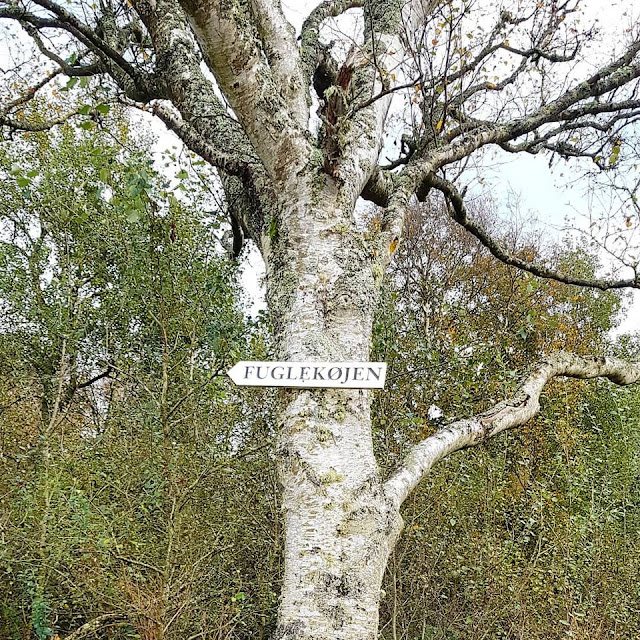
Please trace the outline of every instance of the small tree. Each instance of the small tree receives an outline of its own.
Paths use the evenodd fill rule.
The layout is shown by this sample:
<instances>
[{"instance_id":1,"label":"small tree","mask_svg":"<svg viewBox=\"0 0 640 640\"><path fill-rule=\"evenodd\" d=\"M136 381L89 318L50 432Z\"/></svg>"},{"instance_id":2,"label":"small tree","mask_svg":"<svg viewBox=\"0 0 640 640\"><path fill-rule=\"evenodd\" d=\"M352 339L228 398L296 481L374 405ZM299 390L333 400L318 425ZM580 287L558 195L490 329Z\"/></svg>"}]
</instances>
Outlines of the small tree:
<instances>
[{"instance_id":1,"label":"small tree","mask_svg":"<svg viewBox=\"0 0 640 640\"><path fill-rule=\"evenodd\" d=\"M551 153L566 160L585 158L610 175L634 147L634 124L639 111L640 43L637 24L621 30L609 57L593 70L586 53L596 34L579 21L579 2L547 0L532 5L515 2L485 8L463 0L325 0L309 12L298 38L277 0L183 1L169 0L61 4L48 0L35 0L29 4L2 1L0 15L23 29L49 66L46 75L17 80L18 90L8 92L0 122L8 129L41 130L73 116L99 120L105 103L113 98L152 113L220 173L237 255L246 237L259 247L266 265L268 301L279 358L294 360L368 360L382 277L403 234L407 209L412 200L442 194L452 218L507 264L559 282L603 289L639 286L636 257L622 256L632 276L599 278L564 271L509 250L468 213L459 177L467 162L492 147L512 153ZM542 387L555 376L606 377L618 384L630 384L640 377L640 367L617 359L556 353L546 356L512 397L475 416L451 423L417 444L389 477L383 479L373 453L369 393L362 391L286 391L280 394L278 460L287 540L277 638L371 638L376 635L381 582L387 560L402 528L400 506L440 458L529 421L537 413ZM65 74L67 91L84 85L87 105L69 110L63 104L50 120L29 119L31 99ZM332 46L321 37L324 22L348 12L361 17L353 48L346 38ZM384 208L379 227L363 233L354 212L359 196ZM391 126L390 110L393 97L405 91L407 121L400 132ZM399 154L386 164L381 158L386 134L397 138ZM637 209L630 208L620 220L620 236L635 228ZM308 126L313 96L320 101L320 131ZM615 185L621 193L634 193L633 179Z\"/></svg>"}]
</instances>

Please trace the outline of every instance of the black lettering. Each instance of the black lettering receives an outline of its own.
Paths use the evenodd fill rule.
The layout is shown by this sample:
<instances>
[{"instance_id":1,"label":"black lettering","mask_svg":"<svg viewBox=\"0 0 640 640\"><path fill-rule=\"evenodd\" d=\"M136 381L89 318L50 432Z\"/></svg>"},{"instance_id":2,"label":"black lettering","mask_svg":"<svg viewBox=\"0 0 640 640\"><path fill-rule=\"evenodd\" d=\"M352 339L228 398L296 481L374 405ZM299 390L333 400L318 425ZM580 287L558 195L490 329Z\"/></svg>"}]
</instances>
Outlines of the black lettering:
<instances>
[{"instance_id":1,"label":"black lettering","mask_svg":"<svg viewBox=\"0 0 640 640\"><path fill-rule=\"evenodd\" d=\"M300 380L303 381L310 379L307 377L305 379L305 375L307 375L308 376L309 368L310 367L304 366L300 368Z\"/></svg>"},{"instance_id":2,"label":"black lettering","mask_svg":"<svg viewBox=\"0 0 640 640\"><path fill-rule=\"evenodd\" d=\"M337 367L332 367L328 372L328 378L331 380L339 380L342 374L341 368ZM333 373L333 372L337 372L337 375Z\"/></svg>"},{"instance_id":3,"label":"black lettering","mask_svg":"<svg viewBox=\"0 0 640 640\"><path fill-rule=\"evenodd\" d=\"M245 366L245 374L244 379L248 379L249 377L249 373L253 368L253 366Z\"/></svg>"},{"instance_id":4,"label":"black lettering","mask_svg":"<svg viewBox=\"0 0 640 640\"><path fill-rule=\"evenodd\" d=\"M264 367L265 371L265 373L262 377L260 374L260 370L264 368L259 366L255 368L257 369L256 375L257 379L262 380L266 379L267 376L269 372L269 367Z\"/></svg>"},{"instance_id":5,"label":"black lettering","mask_svg":"<svg viewBox=\"0 0 640 640\"><path fill-rule=\"evenodd\" d=\"M293 367L289 366L288 368L287 375L287 379L290 380L292 379L292 371Z\"/></svg>"},{"instance_id":6,"label":"black lettering","mask_svg":"<svg viewBox=\"0 0 640 640\"><path fill-rule=\"evenodd\" d=\"M377 374L374 368L368 366L368 370L367 381L370 380L371 375L373 375L379 382L381 373L381 368L378 368Z\"/></svg>"},{"instance_id":7,"label":"black lettering","mask_svg":"<svg viewBox=\"0 0 640 640\"><path fill-rule=\"evenodd\" d=\"M283 379L284 375L284 367L280 366L277 366L272 368L271 373L271 377L275 379L279 380ZM282 370L282 373L278 374L276 374L276 373L277 368L278 369Z\"/></svg>"},{"instance_id":8,"label":"black lettering","mask_svg":"<svg viewBox=\"0 0 640 640\"><path fill-rule=\"evenodd\" d=\"M354 371L353 380L357 381L361 381L363 380L362 373L362 367L354 367Z\"/></svg>"},{"instance_id":9,"label":"black lettering","mask_svg":"<svg viewBox=\"0 0 640 640\"><path fill-rule=\"evenodd\" d=\"M314 367L314 372L313 379L316 380L325 380L321 373L325 368L326 367Z\"/></svg>"}]
</instances>

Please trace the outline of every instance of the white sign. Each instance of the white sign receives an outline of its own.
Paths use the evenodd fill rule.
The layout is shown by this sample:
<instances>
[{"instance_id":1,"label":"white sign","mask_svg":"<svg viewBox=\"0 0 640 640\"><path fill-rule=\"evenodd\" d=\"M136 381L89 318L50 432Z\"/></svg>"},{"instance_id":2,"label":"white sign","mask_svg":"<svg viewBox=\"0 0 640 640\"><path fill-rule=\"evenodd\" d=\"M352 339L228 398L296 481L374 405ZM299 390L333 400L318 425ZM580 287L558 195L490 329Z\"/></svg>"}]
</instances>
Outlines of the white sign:
<instances>
[{"instance_id":1,"label":"white sign","mask_svg":"<svg viewBox=\"0 0 640 640\"><path fill-rule=\"evenodd\" d=\"M383 362L284 362L240 361L227 372L230 377L238 386L272 386L298 388L384 388L387 364Z\"/></svg>"}]
</instances>

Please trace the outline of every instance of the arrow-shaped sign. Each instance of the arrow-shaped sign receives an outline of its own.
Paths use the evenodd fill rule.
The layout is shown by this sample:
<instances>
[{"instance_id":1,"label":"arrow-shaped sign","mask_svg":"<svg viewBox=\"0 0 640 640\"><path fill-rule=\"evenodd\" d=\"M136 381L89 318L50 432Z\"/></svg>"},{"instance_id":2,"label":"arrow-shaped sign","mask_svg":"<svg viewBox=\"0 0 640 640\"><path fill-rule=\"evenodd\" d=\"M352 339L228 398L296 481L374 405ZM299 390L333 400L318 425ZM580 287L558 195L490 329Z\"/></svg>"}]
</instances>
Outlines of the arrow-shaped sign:
<instances>
[{"instance_id":1,"label":"arrow-shaped sign","mask_svg":"<svg viewBox=\"0 0 640 640\"><path fill-rule=\"evenodd\" d=\"M387 364L383 362L286 362L240 361L227 372L230 377L238 386L270 386L300 388L384 388Z\"/></svg>"}]
</instances>

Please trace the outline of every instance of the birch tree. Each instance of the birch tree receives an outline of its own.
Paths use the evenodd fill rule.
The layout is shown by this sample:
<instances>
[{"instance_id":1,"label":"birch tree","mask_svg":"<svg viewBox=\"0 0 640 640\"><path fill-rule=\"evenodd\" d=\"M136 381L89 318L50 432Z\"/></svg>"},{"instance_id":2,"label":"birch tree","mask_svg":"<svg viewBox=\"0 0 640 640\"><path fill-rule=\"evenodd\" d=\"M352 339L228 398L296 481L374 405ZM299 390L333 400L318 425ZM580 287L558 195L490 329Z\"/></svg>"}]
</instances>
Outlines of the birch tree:
<instances>
[{"instance_id":1,"label":"birch tree","mask_svg":"<svg viewBox=\"0 0 640 640\"><path fill-rule=\"evenodd\" d=\"M640 27L627 15L615 41L601 42L596 55L590 47L598 33L582 16L580 0L548 0L491 4L460 0L324 0L309 10L299 33L289 24L279 0L143 0L57 3L53 0L0 0L0 16L10 31L22 29L42 63L34 66L21 59L8 71L0 122L7 131L40 131L72 118L99 122L102 106L111 100L151 113L217 171L224 193L236 256L246 240L256 244L266 265L267 299L280 359L298 361L366 361L369 357L373 318L383 274L402 236L408 205L441 194L452 218L505 263L566 284L603 289L640 288L636 256L621 254L618 272L593 279L554 270L542 260L531 261L508 250L467 212L463 170L472 162L487 162L486 149L535 154L599 169L617 194L628 196L614 235L603 238L629 244L638 219L634 168L615 180L610 178L636 151L634 126L640 113ZM376 636L381 583L387 561L402 529L401 505L439 459L522 424L536 414L545 383L557 376L584 378L604 377L621 386L639 379L640 365L598 355L582 357L552 352L530 371L515 394L478 415L453 422L416 445L390 477L381 476L373 452L370 415L371 393L361 390L283 391L279 397L279 437L277 449L286 539L277 638L369 639ZM379 226L363 231L355 209L360 197L383 208ZM350 38L325 28L346 13L361 26ZM54 102L51 119L31 118L30 106L45 99ZM69 109L63 95L82 88L87 104ZM395 124L393 103L405 104L403 125ZM389 158L386 143L395 141L396 156Z\"/></svg>"}]
</instances>

